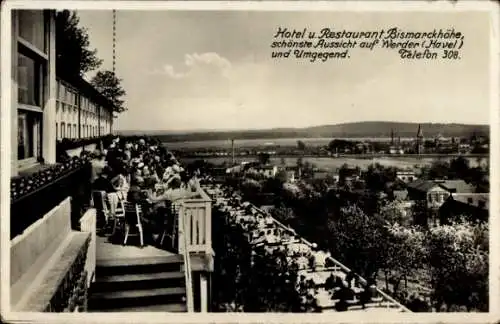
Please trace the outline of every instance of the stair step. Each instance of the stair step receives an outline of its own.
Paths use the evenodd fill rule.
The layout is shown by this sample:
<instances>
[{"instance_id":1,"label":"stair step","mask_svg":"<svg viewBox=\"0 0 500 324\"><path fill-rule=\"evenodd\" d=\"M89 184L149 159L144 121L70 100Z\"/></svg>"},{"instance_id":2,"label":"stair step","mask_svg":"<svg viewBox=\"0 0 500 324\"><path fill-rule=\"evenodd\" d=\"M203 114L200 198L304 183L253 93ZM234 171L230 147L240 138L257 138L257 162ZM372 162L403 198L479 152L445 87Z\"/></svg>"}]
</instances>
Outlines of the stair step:
<instances>
[{"instance_id":1,"label":"stair step","mask_svg":"<svg viewBox=\"0 0 500 324\"><path fill-rule=\"evenodd\" d=\"M101 292L96 292L91 294L91 299L107 300L120 299L144 298L151 297L162 296L185 295L186 289L182 287L176 287L174 288L163 288L140 290L127 290L123 291Z\"/></svg>"},{"instance_id":2,"label":"stair step","mask_svg":"<svg viewBox=\"0 0 500 324\"><path fill-rule=\"evenodd\" d=\"M183 258L173 255L174 256L162 257L155 257L132 259L121 259L97 260L96 273L97 278L104 276L127 274L140 274L164 272L179 272L183 263Z\"/></svg>"},{"instance_id":3,"label":"stair step","mask_svg":"<svg viewBox=\"0 0 500 324\"><path fill-rule=\"evenodd\" d=\"M103 311L116 309L148 307L156 305L177 304L185 304L185 288L178 287L176 288L158 288L135 290L126 290L102 292L91 292L88 307L89 311Z\"/></svg>"},{"instance_id":4,"label":"stair step","mask_svg":"<svg viewBox=\"0 0 500 324\"><path fill-rule=\"evenodd\" d=\"M162 273L152 273L132 274L116 275L112 275L97 277L96 283L116 283L142 281L158 280L175 279L184 279L184 273L180 272L164 272Z\"/></svg>"},{"instance_id":5,"label":"stair step","mask_svg":"<svg viewBox=\"0 0 500 324\"><path fill-rule=\"evenodd\" d=\"M185 303L176 303L172 304L153 305L136 307L131 307L113 308L101 310L100 312L187 312L187 307Z\"/></svg>"},{"instance_id":6,"label":"stair step","mask_svg":"<svg viewBox=\"0 0 500 324\"><path fill-rule=\"evenodd\" d=\"M92 284L91 289L92 293L96 293L108 291L140 290L174 287L185 287L185 280L184 273L179 271L175 271L173 272L157 272L149 273L131 274L127 273L123 274L111 274L104 276L99 274L96 278L96 282Z\"/></svg>"},{"instance_id":7,"label":"stair step","mask_svg":"<svg viewBox=\"0 0 500 324\"><path fill-rule=\"evenodd\" d=\"M101 259L97 259L97 267L108 267L131 266L138 266L151 265L179 263L183 263L183 256L178 254L173 254L173 255L157 257L147 257L135 258Z\"/></svg>"}]
</instances>

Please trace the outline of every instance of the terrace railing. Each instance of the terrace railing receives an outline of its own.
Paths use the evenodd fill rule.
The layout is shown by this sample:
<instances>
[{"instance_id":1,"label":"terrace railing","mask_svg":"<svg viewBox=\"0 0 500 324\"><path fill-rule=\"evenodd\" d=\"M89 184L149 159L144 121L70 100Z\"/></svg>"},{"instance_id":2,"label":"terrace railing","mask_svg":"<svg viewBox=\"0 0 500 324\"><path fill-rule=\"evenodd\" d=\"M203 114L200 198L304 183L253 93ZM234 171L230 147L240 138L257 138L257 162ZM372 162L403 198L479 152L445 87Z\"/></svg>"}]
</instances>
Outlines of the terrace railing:
<instances>
[{"instance_id":1,"label":"terrace railing","mask_svg":"<svg viewBox=\"0 0 500 324\"><path fill-rule=\"evenodd\" d=\"M212 227L211 204L211 200L205 192L201 189L199 189L199 197L183 200L179 207L178 217L182 217L177 224L184 224L183 232L179 232L178 241L179 253L183 253L185 248L187 248L189 252L212 252Z\"/></svg>"},{"instance_id":2,"label":"terrace railing","mask_svg":"<svg viewBox=\"0 0 500 324\"><path fill-rule=\"evenodd\" d=\"M44 180L47 182L37 188L24 194L18 195L11 200L11 238L20 234L31 225L68 197L72 197L71 210L71 220L72 228L79 230L80 228L79 220L90 201L90 193L91 163L85 163L73 169L59 173L56 178Z\"/></svg>"},{"instance_id":3,"label":"terrace railing","mask_svg":"<svg viewBox=\"0 0 500 324\"><path fill-rule=\"evenodd\" d=\"M90 233L90 237L86 260L85 265L85 270L87 274L87 287L90 287L90 284L95 281L96 258L96 238L97 240L96 231L96 209L92 208L85 213L80 220L80 227L82 232L86 232Z\"/></svg>"}]
</instances>

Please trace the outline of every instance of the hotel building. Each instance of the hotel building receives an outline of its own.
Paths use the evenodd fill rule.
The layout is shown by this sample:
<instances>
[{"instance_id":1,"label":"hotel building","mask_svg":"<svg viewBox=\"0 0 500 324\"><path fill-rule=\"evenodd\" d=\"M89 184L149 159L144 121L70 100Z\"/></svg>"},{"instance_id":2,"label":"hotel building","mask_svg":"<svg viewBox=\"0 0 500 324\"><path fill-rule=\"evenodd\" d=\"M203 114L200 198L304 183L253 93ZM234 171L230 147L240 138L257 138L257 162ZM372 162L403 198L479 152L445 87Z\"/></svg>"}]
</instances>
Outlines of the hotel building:
<instances>
[{"instance_id":1,"label":"hotel building","mask_svg":"<svg viewBox=\"0 0 500 324\"><path fill-rule=\"evenodd\" d=\"M11 123L12 158L11 171L13 176L40 163L52 164L56 162L56 141L64 138L75 139L91 138L111 134L112 118L112 104L83 79L77 80L68 80L61 76L56 76L55 15L55 10L17 10L12 12L12 61L12 92Z\"/></svg>"}]
</instances>

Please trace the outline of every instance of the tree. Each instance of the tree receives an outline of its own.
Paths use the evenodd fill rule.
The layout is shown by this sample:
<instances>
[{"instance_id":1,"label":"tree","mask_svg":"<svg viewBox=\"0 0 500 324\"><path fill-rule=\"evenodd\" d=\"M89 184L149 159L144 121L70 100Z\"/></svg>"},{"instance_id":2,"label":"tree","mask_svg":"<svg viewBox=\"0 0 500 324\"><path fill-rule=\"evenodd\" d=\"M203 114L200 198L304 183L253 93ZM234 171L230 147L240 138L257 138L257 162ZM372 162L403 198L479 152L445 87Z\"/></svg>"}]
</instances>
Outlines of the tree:
<instances>
[{"instance_id":1,"label":"tree","mask_svg":"<svg viewBox=\"0 0 500 324\"><path fill-rule=\"evenodd\" d=\"M296 288L297 279L297 267L289 264L285 251L275 251L272 255L262 248L256 250L254 255L252 269L247 290L246 309L250 312L298 312L302 310L302 304L300 295Z\"/></svg>"},{"instance_id":2,"label":"tree","mask_svg":"<svg viewBox=\"0 0 500 324\"><path fill-rule=\"evenodd\" d=\"M78 27L79 22L79 18L76 13L68 10L64 10L57 13L56 18L56 65L58 74L74 78L83 76L86 73L95 70L101 66L102 60L98 58L96 49L89 49L89 38L86 29Z\"/></svg>"},{"instance_id":3,"label":"tree","mask_svg":"<svg viewBox=\"0 0 500 324\"><path fill-rule=\"evenodd\" d=\"M90 83L104 96L113 103L115 112L120 113L126 110L124 106L124 102L121 98L126 94L125 90L122 88L121 83L122 80L117 77L114 72L110 71L99 71L94 77Z\"/></svg>"},{"instance_id":4,"label":"tree","mask_svg":"<svg viewBox=\"0 0 500 324\"><path fill-rule=\"evenodd\" d=\"M463 157L459 157L452 160L451 159L450 166L450 178L461 179L465 179L469 178L470 174L470 168L468 160L467 160Z\"/></svg>"},{"instance_id":5,"label":"tree","mask_svg":"<svg viewBox=\"0 0 500 324\"><path fill-rule=\"evenodd\" d=\"M306 146L304 142L300 140L297 141L297 146L299 150L304 151L306 148Z\"/></svg>"},{"instance_id":6,"label":"tree","mask_svg":"<svg viewBox=\"0 0 500 324\"><path fill-rule=\"evenodd\" d=\"M386 264L386 259L387 245L384 224L380 222L377 218L367 216L361 209L356 206L346 208L342 208L339 216L337 220L328 220L327 227L329 231L329 245L331 253L337 257L353 270L363 277L367 278L372 277Z\"/></svg>"},{"instance_id":7,"label":"tree","mask_svg":"<svg viewBox=\"0 0 500 324\"><path fill-rule=\"evenodd\" d=\"M303 159L304 158L301 157L297 158L296 164L298 168L302 168L304 164Z\"/></svg>"},{"instance_id":8,"label":"tree","mask_svg":"<svg viewBox=\"0 0 500 324\"><path fill-rule=\"evenodd\" d=\"M258 155L258 159L261 164L264 165L268 164L270 161L270 154L268 153L259 153Z\"/></svg>"},{"instance_id":9,"label":"tree","mask_svg":"<svg viewBox=\"0 0 500 324\"><path fill-rule=\"evenodd\" d=\"M349 171L350 169L349 167L345 162L339 169L338 173L339 177L339 185L344 186L346 179L349 175Z\"/></svg>"},{"instance_id":10,"label":"tree","mask_svg":"<svg viewBox=\"0 0 500 324\"><path fill-rule=\"evenodd\" d=\"M347 150L351 150L353 146L353 142L340 139L335 139L330 142L328 146L328 150L331 152L338 153L343 153Z\"/></svg>"},{"instance_id":11,"label":"tree","mask_svg":"<svg viewBox=\"0 0 500 324\"><path fill-rule=\"evenodd\" d=\"M389 225L388 230L386 244L388 245L387 252L387 266L386 270L390 270L392 281L394 285L393 294L398 294L399 283L404 279L404 291L408 290L408 278L413 277L422 269L426 261L427 252L425 248L426 238L424 232L414 227L407 227L396 224Z\"/></svg>"},{"instance_id":12,"label":"tree","mask_svg":"<svg viewBox=\"0 0 500 324\"><path fill-rule=\"evenodd\" d=\"M409 225L411 222L411 212L406 210L397 202L393 201L382 207L381 208L379 217L388 224L392 226L394 224L405 225Z\"/></svg>"},{"instance_id":13,"label":"tree","mask_svg":"<svg viewBox=\"0 0 500 324\"><path fill-rule=\"evenodd\" d=\"M436 160L438 161L434 161L428 170L424 170L427 172L422 176L426 179L448 179L450 176L450 166L448 162L440 160Z\"/></svg>"},{"instance_id":14,"label":"tree","mask_svg":"<svg viewBox=\"0 0 500 324\"><path fill-rule=\"evenodd\" d=\"M425 200L415 200L411 208L411 215L413 219L413 224L425 227L427 227L428 223L428 213L427 204Z\"/></svg>"},{"instance_id":15,"label":"tree","mask_svg":"<svg viewBox=\"0 0 500 324\"><path fill-rule=\"evenodd\" d=\"M282 183L284 183L288 180L287 173L285 170L279 170L276 175L276 179L280 179L278 180Z\"/></svg>"},{"instance_id":16,"label":"tree","mask_svg":"<svg viewBox=\"0 0 500 324\"><path fill-rule=\"evenodd\" d=\"M488 261L489 257L487 241L488 231L487 224L456 223L451 225L439 226L430 230L428 241L429 257L432 277L433 297L437 309L451 310L453 306L457 307L464 306L469 310L488 311Z\"/></svg>"}]
</instances>

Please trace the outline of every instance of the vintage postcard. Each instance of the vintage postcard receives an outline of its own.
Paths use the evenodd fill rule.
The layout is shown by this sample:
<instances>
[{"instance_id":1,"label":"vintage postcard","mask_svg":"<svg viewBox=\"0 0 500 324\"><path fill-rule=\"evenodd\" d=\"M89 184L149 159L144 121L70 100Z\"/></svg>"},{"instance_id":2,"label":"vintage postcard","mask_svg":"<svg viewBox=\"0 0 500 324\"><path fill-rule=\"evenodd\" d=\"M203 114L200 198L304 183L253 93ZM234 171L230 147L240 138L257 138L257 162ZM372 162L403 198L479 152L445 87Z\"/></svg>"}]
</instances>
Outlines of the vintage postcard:
<instances>
[{"instance_id":1,"label":"vintage postcard","mask_svg":"<svg viewBox=\"0 0 500 324\"><path fill-rule=\"evenodd\" d=\"M498 228L499 150L499 36L498 5L493 2L431 1L427 2L203 1L6 1L1 7L1 194L1 321L80 322L385 322L494 322L499 320L499 239L488 230Z\"/></svg>"}]
</instances>

